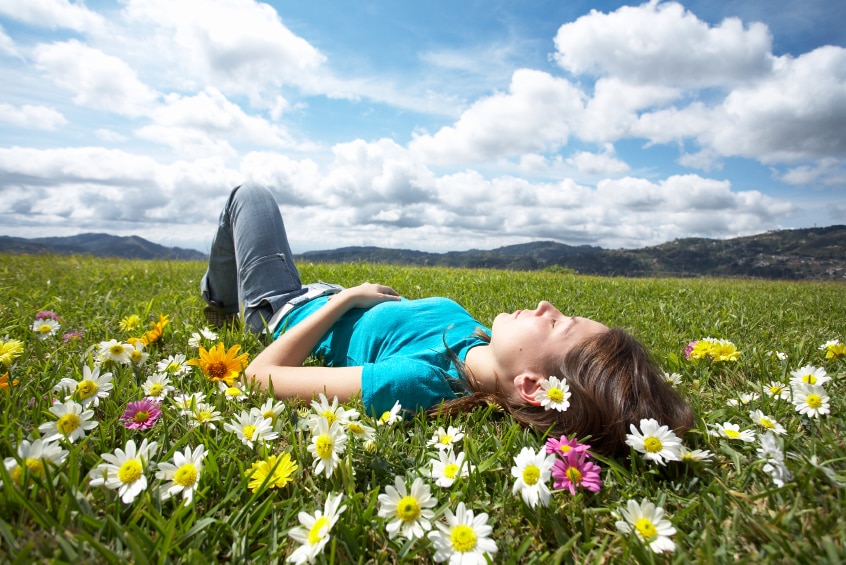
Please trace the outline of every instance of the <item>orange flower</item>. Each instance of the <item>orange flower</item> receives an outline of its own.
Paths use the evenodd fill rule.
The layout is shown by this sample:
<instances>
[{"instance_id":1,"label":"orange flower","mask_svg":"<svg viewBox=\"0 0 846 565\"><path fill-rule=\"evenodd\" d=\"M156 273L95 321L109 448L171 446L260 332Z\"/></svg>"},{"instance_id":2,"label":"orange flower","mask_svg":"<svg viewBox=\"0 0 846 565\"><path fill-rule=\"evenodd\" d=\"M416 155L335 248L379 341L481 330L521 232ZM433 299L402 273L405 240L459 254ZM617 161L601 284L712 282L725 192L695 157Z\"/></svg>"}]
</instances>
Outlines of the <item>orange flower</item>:
<instances>
[{"instance_id":1,"label":"orange flower","mask_svg":"<svg viewBox=\"0 0 846 565\"><path fill-rule=\"evenodd\" d=\"M188 365L201 367L205 376L212 382L222 381L231 387L234 383L235 379L246 366L249 354L245 353L238 355L241 346L236 344L227 351L225 351L223 343L218 343L208 351L203 346L199 346L199 357L187 361Z\"/></svg>"},{"instance_id":2,"label":"orange flower","mask_svg":"<svg viewBox=\"0 0 846 565\"><path fill-rule=\"evenodd\" d=\"M165 326L169 324L170 320L168 315L160 315L159 322L151 322L152 329L148 331L140 338L130 338L126 341L134 346L136 342L140 342L147 346L157 341L161 338Z\"/></svg>"},{"instance_id":3,"label":"orange flower","mask_svg":"<svg viewBox=\"0 0 846 565\"><path fill-rule=\"evenodd\" d=\"M10 383L9 380L9 373L7 372L0 377L0 389L4 389L8 390L10 386L16 386L19 384L19 380L15 379Z\"/></svg>"}]
</instances>

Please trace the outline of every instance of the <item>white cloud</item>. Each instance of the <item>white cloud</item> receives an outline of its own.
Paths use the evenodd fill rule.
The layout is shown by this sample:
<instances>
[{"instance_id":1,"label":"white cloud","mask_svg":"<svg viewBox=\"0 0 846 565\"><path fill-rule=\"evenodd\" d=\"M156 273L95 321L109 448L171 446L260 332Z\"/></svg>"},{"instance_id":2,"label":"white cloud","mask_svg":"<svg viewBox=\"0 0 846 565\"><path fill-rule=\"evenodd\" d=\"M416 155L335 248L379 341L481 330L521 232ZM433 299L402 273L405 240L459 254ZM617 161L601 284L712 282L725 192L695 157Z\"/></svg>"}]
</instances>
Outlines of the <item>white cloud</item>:
<instances>
[{"instance_id":1,"label":"white cloud","mask_svg":"<svg viewBox=\"0 0 846 565\"><path fill-rule=\"evenodd\" d=\"M291 147L293 143L283 127L269 123L266 119L245 113L241 107L231 102L215 88L207 87L204 91L192 96L168 95L161 106L151 112L152 123L138 129L137 133L140 137L169 145L182 155L195 156L214 155L233 156L237 154L230 141L268 147Z\"/></svg>"},{"instance_id":2,"label":"white cloud","mask_svg":"<svg viewBox=\"0 0 846 565\"><path fill-rule=\"evenodd\" d=\"M846 187L846 163L843 159L831 158L826 158L810 165L804 165L792 168L781 174L776 175L780 180L791 185L806 186L818 185L816 186Z\"/></svg>"},{"instance_id":3,"label":"white cloud","mask_svg":"<svg viewBox=\"0 0 846 565\"><path fill-rule=\"evenodd\" d=\"M54 109L42 106L24 105L20 107L16 107L5 103L0 103L0 121L21 128L44 130L54 130L59 127L65 125L67 121L62 114Z\"/></svg>"},{"instance_id":4,"label":"white cloud","mask_svg":"<svg viewBox=\"0 0 846 565\"><path fill-rule=\"evenodd\" d=\"M37 66L57 84L75 93L74 102L78 104L133 117L148 113L158 95L139 80L134 70L123 60L87 46L76 40L69 41L40 45L33 50Z\"/></svg>"},{"instance_id":5,"label":"white cloud","mask_svg":"<svg viewBox=\"0 0 846 565\"><path fill-rule=\"evenodd\" d=\"M537 70L521 69L514 72L508 93L498 93L478 101L462 114L454 126L445 127L432 135L418 135L408 147L425 160L442 163L492 160L525 153L540 152L566 144L574 121L583 112L584 97L581 91L568 81Z\"/></svg>"},{"instance_id":6,"label":"white cloud","mask_svg":"<svg viewBox=\"0 0 846 565\"><path fill-rule=\"evenodd\" d=\"M0 0L0 14L12 18L30 25L53 29L62 28L83 32L101 29L105 24L104 19L98 14L88 9L81 3L71 3L67 0Z\"/></svg>"},{"instance_id":7,"label":"white cloud","mask_svg":"<svg viewBox=\"0 0 846 565\"><path fill-rule=\"evenodd\" d=\"M12 56L16 56L18 55L16 47L14 42L5 32L0 25L0 53L4 53Z\"/></svg>"},{"instance_id":8,"label":"white cloud","mask_svg":"<svg viewBox=\"0 0 846 565\"><path fill-rule=\"evenodd\" d=\"M766 74L771 66L771 36L766 26L755 22L745 28L739 19L729 18L713 28L675 2L660 3L653 1L639 6L623 6L614 12L604 13L594 10L573 22L562 25L555 37L555 58L561 67L577 75L612 76L629 83L698 88L741 84Z\"/></svg>"},{"instance_id":9,"label":"white cloud","mask_svg":"<svg viewBox=\"0 0 846 565\"><path fill-rule=\"evenodd\" d=\"M592 175L604 175L611 176L623 173L630 170L629 165L617 158L614 154L613 147L606 147L605 153L592 153L584 151L577 152L567 159L566 162L580 172Z\"/></svg>"}]
</instances>

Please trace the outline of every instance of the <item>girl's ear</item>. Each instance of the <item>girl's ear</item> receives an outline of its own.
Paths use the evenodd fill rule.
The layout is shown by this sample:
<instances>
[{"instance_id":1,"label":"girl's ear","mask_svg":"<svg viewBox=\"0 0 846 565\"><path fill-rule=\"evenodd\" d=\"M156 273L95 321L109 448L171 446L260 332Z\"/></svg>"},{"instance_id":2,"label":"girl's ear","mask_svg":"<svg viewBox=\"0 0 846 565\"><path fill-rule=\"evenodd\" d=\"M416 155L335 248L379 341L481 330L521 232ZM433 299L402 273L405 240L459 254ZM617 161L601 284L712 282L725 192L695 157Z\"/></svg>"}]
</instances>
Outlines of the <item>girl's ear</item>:
<instances>
[{"instance_id":1,"label":"girl's ear","mask_svg":"<svg viewBox=\"0 0 846 565\"><path fill-rule=\"evenodd\" d=\"M526 403L533 406L541 406L540 401L535 398L537 393L540 389L540 383L545 377L532 373L523 373L514 378L514 382L516 394Z\"/></svg>"}]
</instances>

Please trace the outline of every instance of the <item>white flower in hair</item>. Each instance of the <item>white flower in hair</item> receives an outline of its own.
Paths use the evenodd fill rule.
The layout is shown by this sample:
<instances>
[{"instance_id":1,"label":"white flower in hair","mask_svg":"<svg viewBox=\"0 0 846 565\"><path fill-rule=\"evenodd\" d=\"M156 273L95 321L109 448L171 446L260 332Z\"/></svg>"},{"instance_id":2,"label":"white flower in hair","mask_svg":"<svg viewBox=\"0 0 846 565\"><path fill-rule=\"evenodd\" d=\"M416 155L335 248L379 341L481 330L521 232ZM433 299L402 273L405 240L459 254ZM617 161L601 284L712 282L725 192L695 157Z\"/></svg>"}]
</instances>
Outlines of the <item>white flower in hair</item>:
<instances>
[{"instance_id":1,"label":"white flower in hair","mask_svg":"<svg viewBox=\"0 0 846 565\"><path fill-rule=\"evenodd\" d=\"M571 395L566 379L560 379L554 376L551 376L547 379L540 381L540 389L535 397L546 410L554 409L561 412L565 411L570 407L569 399Z\"/></svg>"}]
</instances>

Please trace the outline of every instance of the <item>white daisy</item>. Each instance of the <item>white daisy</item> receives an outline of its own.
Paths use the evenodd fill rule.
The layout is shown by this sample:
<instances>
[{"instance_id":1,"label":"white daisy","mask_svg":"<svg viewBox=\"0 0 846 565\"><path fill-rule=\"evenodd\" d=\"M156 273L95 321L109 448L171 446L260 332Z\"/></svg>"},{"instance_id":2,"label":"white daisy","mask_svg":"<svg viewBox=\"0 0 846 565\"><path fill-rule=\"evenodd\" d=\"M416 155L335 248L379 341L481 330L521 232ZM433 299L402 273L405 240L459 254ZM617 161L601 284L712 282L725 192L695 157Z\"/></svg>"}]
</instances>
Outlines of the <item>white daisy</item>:
<instances>
[{"instance_id":1,"label":"white daisy","mask_svg":"<svg viewBox=\"0 0 846 565\"><path fill-rule=\"evenodd\" d=\"M625 443L637 451L643 453L645 458L662 465L667 461L679 461L679 452L681 441L674 432L665 425L660 425L654 418L640 420L640 431L631 423L630 428L631 433L627 434Z\"/></svg>"},{"instance_id":2,"label":"white daisy","mask_svg":"<svg viewBox=\"0 0 846 565\"><path fill-rule=\"evenodd\" d=\"M756 450L760 459L767 461L763 467L763 471L770 475L775 485L782 488L786 483L792 479L792 475L784 461L784 453L778 446L775 436L770 432L760 435L760 447Z\"/></svg>"},{"instance_id":3,"label":"white daisy","mask_svg":"<svg viewBox=\"0 0 846 565\"><path fill-rule=\"evenodd\" d=\"M677 373L673 373L663 372L662 375L664 381L674 387L680 385L682 381L682 376Z\"/></svg>"},{"instance_id":4,"label":"white daisy","mask_svg":"<svg viewBox=\"0 0 846 565\"><path fill-rule=\"evenodd\" d=\"M777 381L772 381L764 387L764 391L768 396L779 399L790 399L790 388L784 383Z\"/></svg>"},{"instance_id":5,"label":"white daisy","mask_svg":"<svg viewBox=\"0 0 846 565\"><path fill-rule=\"evenodd\" d=\"M26 477L36 476L40 479L44 479L46 466L59 467L66 459L69 452L56 442L46 442L41 439L37 439L33 441L22 440L17 449L17 458L9 457L4 460L4 466L16 485L21 486ZM34 486L34 482L29 482L30 488ZM0 481L0 488L2 488L2 481ZM25 476L24 469L27 471Z\"/></svg>"},{"instance_id":6,"label":"white daisy","mask_svg":"<svg viewBox=\"0 0 846 565\"><path fill-rule=\"evenodd\" d=\"M402 536L410 540L423 537L426 531L431 530L431 521L434 517L434 512L430 509L437 505L437 500L431 496L430 487L419 477L413 481L410 491L406 488L405 482L398 475L395 479L395 486L386 485L385 492L378 496L380 506L377 516L391 520L385 526L391 540L398 535Z\"/></svg>"},{"instance_id":7,"label":"white daisy","mask_svg":"<svg viewBox=\"0 0 846 565\"><path fill-rule=\"evenodd\" d=\"M218 339L218 335L208 327L203 327L200 331L192 333L188 341L189 346L196 349L202 344L202 339L210 342Z\"/></svg>"},{"instance_id":8,"label":"white daisy","mask_svg":"<svg viewBox=\"0 0 846 565\"><path fill-rule=\"evenodd\" d=\"M747 442L755 442L755 433L751 430L741 430L739 424L735 424L730 422L726 422L721 424L710 424L711 429L708 434L711 436Z\"/></svg>"},{"instance_id":9,"label":"white daisy","mask_svg":"<svg viewBox=\"0 0 846 565\"><path fill-rule=\"evenodd\" d=\"M812 417L817 417L830 413L830 398L823 387L819 385L813 385L801 383L793 387L793 403L797 412Z\"/></svg>"},{"instance_id":10,"label":"white daisy","mask_svg":"<svg viewBox=\"0 0 846 565\"><path fill-rule=\"evenodd\" d=\"M327 497L322 511L318 509L313 515L302 511L298 515L298 519L301 525L290 530L287 534L301 545L291 553L286 560L295 564L312 563L323 550L330 538L330 531L337 521L340 515L347 507L341 504L343 493L334 496L330 493Z\"/></svg>"},{"instance_id":11,"label":"white daisy","mask_svg":"<svg viewBox=\"0 0 846 565\"><path fill-rule=\"evenodd\" d=\"M131 355L135 348L130 343L123 343L113 339L99 343L98 359L101 363L110 362L127 365L131 363Z\"/></svg>"},{"instance_id":12,"label":"white daisy","mask_svg":"<svg viewBox=\"0 0 846 565\"><path fill-rule=\"evenodd\" d=\"M626 509L620 510L624 520L616 521L617 530L629 536L633 531L641 541L649 546L653 553L674 552L676 544L669 538L677 532L669 520L664 519L664 512L662 508L658 507L644 498L640 504L634 500L628 500Z\"/></svg>"},{"instance_id":13,"label":"white daisy","mask_svg":"<svg viewBox=\"0 0 846 565\"><path fill-rule=\"evenodd\" d=\"M313 433L318 425L320 418L325 418L331 426L336 421L343 425L349 421L358 419L359 415L358 411L354 410L348 410L339 404L337 395L330 404L325 394L319 393L319 399L312 400L311 405L313 412L308 414L307 421L308 429Z\"/></svg>"},{"instance_id":14,"label":"white daisy","mask_svg":"<svg viewBox=\"0 0 846 565\"><path fill-rule=\"evenodd\" d=\"M442 450L438 452L438 459L430 459L429 476L435 480L435 484L441 487L450 487L458 478L467 477L474 467L465 461L465 454L462 452L456 455L452 450Z\"/></svg>"},{"instance_id":15,"label":"white daisy","mask_svg":"<svg viewBox=\"0 0 846 565\"><path fill-rule=\"evenodd\" d=\"M347 439L339 422L335 422L329 425L327 418L320 418L317 429L313 432L308 450L314 458L315 473L323 473L327 478L332 476L335 468L340 462L340 457L345 451Z\"/></svg>"},{"instance_id":16,"label":"white daisy","mask_svg":"<svg viewBox=\"0 0 846 565\"><path fill-rule=\"evenodd\" d=\"M109 394L113 387L112 381L113 377L111 372L100 374L100 368L96 367L92 370L87 366L83 366L83 374L81 380L77 381L71 378L63 378L53 389L58 392L60 391L64 392L66 401L74 398L79 401L83 408L92 407L99 407L99 400L108 398Z\"/></svg>"},{"instance_id":17,"label":"white daisy","mask_svg":"<svg viewBox=\"0 0 846 565\"><path fill-rule=\"evenodd\" d=\"M528 447L524 447L518 455L514 457L514 465L511 470L511 474L516 479L511 493L515 494L520 493L525 503L534 509L539 502L544 506L548 504L550 493L548 485L556 455L552 454L546 454L542 449L537 452Z\"/></svg>"},{"instance_id":18,"label":"white daisy","mask_svg":"<svg viewBox=\"0 0 846 565\"><path fill-rule=\"evenodd\" d=\"M681 461L688 462L699 462L710 461L714 454L708 450L690 450L683 445L679 448L679 456Z\"/></svg>"},{"instance_id":19,"label":"white daisy","mask_svg":"<svg viewBox=\"0 0 846 565\"><path fill-rule=\"evenodd\" d=\"M84 410L81 404L69 400L64 403L57 403L50 407L49 411L57 417L56 421L45 422L39 426L39 431L43 434L42 441L49 442L61 439L65 439L72 443L78 439L85 438L86 432L96 428L99 422L91 420L94 415L93 410Z\"/></svg>"},{"instance_id":20,"label":"white daisy","mask_svg":"<svg viewBox=\"0 0 846 565\"><path fill-rule=\"evenodd\" d=\"M428 440L427 446L434 447L440 450L452 450L454 445L464 437L463 431L459 428L451 426L450 425L446 431L443 427L439 427L437 431L429 441Z\"/></svg>"},{"instance_id":21,"label":"white daisy","mask_svg":"<svg viewBox=\"0 0 846 565\"><path fill-rule=\"evenodd\" d=\"M760 399L760 394L754 393L742 393L738 399L732 399L728 400L726 404L729 406L736 407L742 405L747 405Z\"/></svg>"},{"instance_id":22,"label":"white daisy","mask_svg":"<svg viewBox=\"0 0 846 565\"><path fill-rule=\"evenodd\" d=\"M175 389L170 383L170 379L167 374L155 373L148 377L142 385L143 390L146 397L156 400L161 401L168 396L168 394L174 391Z\"/></svg>"},{"instance_id":23,"label":"white daisy","mask_svg":"<svg viewBox=\"0 0 846 565\"><path fill-rule=\"evenodd\" d=\"M570 405L569 400L571 396L566 378L560 379L554 376L551 376L539 382L540 387L535 398L545 410L549 410L553 409L562 412L567 410Z\"/></svg>"},{"instance_id":24,"label":"white daisy","mask_svg":"<svg viewBox=\"0 0 846 565\"><path fill-rule=\"evenodd\" d=\"M245 401L250 393L249 392L240 381L235 381L232 385L228 385L223 381L217 381L219 393L223 395L228 401L239 402Z\"/></svg>"},{"instance_id":25,"label":"white daisy","mask_svg":"<svg viewBox=\"0 0 846 565\"><path fill-rule=\"evenodd\" d=\"M45 318L41 319L38 319L34 321L31 327L32 331L35 332L39 339L43 340L57 333L61 327L58 321L51 318Z\"/></svg>"},{"instance_id":26,"label":"white daisy","mask_svg":"<svg viewBox=\"0 0 846 565\"><path fill-rule=\"evenodd\" d=\"M794 386L799 384L818 385L824 385L832 379L828 376L824 368L807 365L791 372L790 384Z\"/></svg>"},{"instance_id":27,"label":"white daisy","mask_svg":"<svg viewBox=\"0 0 846 565\"><path fill-rule=\"evenodd\" d=\"M129 440L124 449L117 448L114 453L104 453L100 455L106 462L99 465L91 471L90 486L104 486L109 489L117 490L122 502L129 504L133 502L136 496L145 490L147 486L147 480L145 473L150 456L159 448L156 442L148 443L146 437L137 449L134 440Z\"/></svg>"},{"instance_id":28,"label":"white daisy","mask_svg":"<svg viewBox=\"0 0 846 565\"><path fill-rule=\"evenodd\" d=\"M778 435L782 435L786 433L785 428L772 417L764 414L761 410L755 410L750 412L750 416L753 421L754 422L767 430L772 432Z\"/></svg>"},{"instance_id":29,"label":"white daisy","mask_svg":"<svg viewBox=\"0 0 846 565\"><path fill-rule=\"evenodd\" d=\"M203 402L197 402L193 408L182 412L182 414L188 417L190 426L195 427L202 426L211 429L216 429L216 423L222 420L221 413L211 404Z\"/></svg>"},{"instance_id":30,"label":"white daisy","mask_svg":"<svg viewBox=\"0 0 846 565\"><path fill-rule=\"evenodd\" d=\"M492 556L498 549L495 542L490 538L493 528L487 524L488 516L485 512L475 515L472 510L466 509L464 502L459 502L454 515L450 509L445 510L444 514L447 524L439 522L435 523L437 530L430 531L427 537L432 541L435 549L434 562L450 561L450 564L471 565L475 564L484 565L489 561L493 561Z\"/></svg>"},{"instance_id":31,"label":"white daisy","mask_svg":"<svg viewBox=\"0 0 846 565\"><path fill-rule=\"evenodd\" d=\"M207 456L202 443L193 450L188 445L183 452L175 451L173 455L173 463L165 462L158 464L159 470L156 474L157 479L168 482L160 487L161 499L165 500L181 493L186 507L190 504L194 493L198 485L203 465L203 459Z\"/></svg>"},{"instance_id":32,"label":"white daisy","mask_svg":"<svg viewBox=\"0 0 846 565\"><path fill-rule=\"evenodd\" d=\"M179 354L171 355L157 363L157 371L161 373L167 374L173 377L180 377L185 375L191 370L187 363L186 356L180 353Z\"/></svg>"},{"instance_id":33,"label":"white daisy","mask_svg":"<svg viewBox=\"0 0 846 565\"><path fill-rule=\"evenodd\" d=\"M140 340L137 340L132 343L133 348L129 355L131 363L136 366L142 365L148 359L149 355L148 353L144 351L145 347L144 343Z\"/></svg>"},{"instance_id":34,"label":"white daisy","mask_svg":"<svg viewBox=\"0 0 846 565\"><path fill-rule=\"evenodd\" d=\"M368 426L357 420L353 420L346 423L345 427L350 436L359 440L367 444L375 439L375 428Z\"/></svg>"},{"instance_id":35,"label":"white daisy","mask_svg":"<svg viewBox=\"0 0 846 565\"><path fill-rule=\"evenodd\" d=\"M180 393L175 395L172 399L178 408L183 411L191 410L193 405L194 406L205 401L206 395L201 392L195 392L190 394Z\"/></svg>"},{"instance_id":36,"label":"white daisy","mask_svg":"<svg viewBox=\"0 0 846 565\"><path fill-rule=\"evenodd\" d=\"M246 445L251 448L256 444L263 444L278 438L278 433L273 430L272 425L272 420L269 418L264 418L259 414L252 414L246 411L242 411L234 420L223 424L223 430L235 433L240 440Z\"/></svg>"},{"instance_id":37,"label":"white daisy","mask_svg":"<svg viewBox=\"0 0 846 565\"><path fill-rule=\"evenodd\" d=\"M377 425L392 425L396 423L402 419L400 414L402 409L399 401L396 401L392 408L388 411L383 412L377 421Z\"/></svg>"},{"instance_id":38,"label":"white daisy","mask_svg":"<svg viewBox=\"0 0 846 565\"><path fill-rule=\"evenodd\" d=\"M270 418L272 422L273 426L276 431L279 431L279 427L280 422L279 418L285 409L285 404L272 398L268 398L261 407L254 407L249 411L260 415L264 418Z\"/></svg>"}]
</instances>

